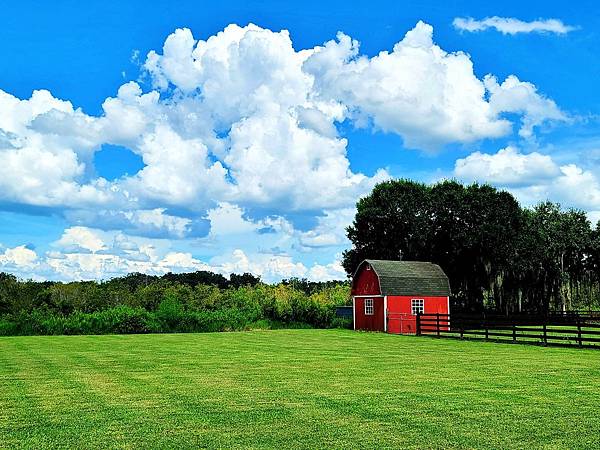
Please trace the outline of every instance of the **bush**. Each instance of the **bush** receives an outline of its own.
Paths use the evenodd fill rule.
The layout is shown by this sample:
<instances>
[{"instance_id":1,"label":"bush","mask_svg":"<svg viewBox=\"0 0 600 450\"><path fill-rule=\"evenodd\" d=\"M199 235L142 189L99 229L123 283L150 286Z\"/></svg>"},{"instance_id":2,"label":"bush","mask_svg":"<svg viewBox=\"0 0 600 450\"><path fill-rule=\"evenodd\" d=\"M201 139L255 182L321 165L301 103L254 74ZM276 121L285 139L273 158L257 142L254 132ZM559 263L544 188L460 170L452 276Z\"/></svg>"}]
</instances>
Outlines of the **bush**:
<instances>
[{"instance_id":1,"label":"bush","mask_svg":"<svg viewBox=\"0 0 600 450\"><path fill-rule=\"evenodd\" d=\"M185 327L184 320L184 310L179 298L175 292L167 290L162 300L158 306L156 313L156 316L160 322L164 331L184 331Z\"/></svg>"},{"instance_id":2,"label":"bush","mask_svg":"<svg viewBox=\"0 0 600 450\"><path fill-rule=\"evenodd\" d=\"M10 336L18 334L17 331L17 327L16 323L6 318L0 318L0 336Z\"/></svg>"},{"instance_id":3,"label":"bush","mask_svg":"<svg viewBox=\"0 0 600 450\"><path fill-rule=\"evenodd\" d=\"M162 331L160 327L149 312L141 308L133 308L122 305L109 310L90 315L92 317L77 317L79 324L85 324L94 328L94 332L100 334L107 333L122 334L145 333Z\"/></svg>"}]
</instances>

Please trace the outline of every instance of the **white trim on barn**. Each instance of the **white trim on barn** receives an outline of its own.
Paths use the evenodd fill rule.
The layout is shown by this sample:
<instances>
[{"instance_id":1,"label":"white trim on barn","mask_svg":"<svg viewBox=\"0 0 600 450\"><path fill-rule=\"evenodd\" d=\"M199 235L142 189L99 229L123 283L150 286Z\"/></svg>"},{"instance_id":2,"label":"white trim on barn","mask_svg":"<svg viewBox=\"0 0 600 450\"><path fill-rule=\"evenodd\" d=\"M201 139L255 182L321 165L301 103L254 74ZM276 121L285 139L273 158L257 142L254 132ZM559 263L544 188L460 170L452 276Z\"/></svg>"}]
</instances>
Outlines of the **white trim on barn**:
<instances>
[{"instance_id":1,"label":"white trim on barn","mask_svg":"<svg viewBox=\"0 0 600 450\"><path fill-rule=\"evenodd\" d=\"M387 332L387 295L385 295L384 298L384 306L383 310L384 318L384 332Z\"/></svg>"},{"instance_id":2,"label":"white trim on barn","mask_svg":"<svg viewBox=\"0 0 600 450\"><path fill-rule=\"evenodd\" d=\"M447 321L447 331L450 331L450 324L451 326L450 317L450 312L449 295L447 298L447 312L448 316Z\"/></svg>"},{"instance_id":3,"label":"white trim on barn","mask_svg":"<svg viewBox=\"0 0 600 450\"><path fill-rule=\"evenodd\" d=\"M354 295L353 298L374 298L385 297L384 295Z\"/></svg>"},{"instance_id":4,"label":"white trim on barn","mask_svg":"<svg viewBox=\"0 0 600 450\"><path fill-rule=\"evenodd\" d=\"M356 330L356 307L355 296L352 297L353 309L353 330Z\"/></svg>"}]
</instances>

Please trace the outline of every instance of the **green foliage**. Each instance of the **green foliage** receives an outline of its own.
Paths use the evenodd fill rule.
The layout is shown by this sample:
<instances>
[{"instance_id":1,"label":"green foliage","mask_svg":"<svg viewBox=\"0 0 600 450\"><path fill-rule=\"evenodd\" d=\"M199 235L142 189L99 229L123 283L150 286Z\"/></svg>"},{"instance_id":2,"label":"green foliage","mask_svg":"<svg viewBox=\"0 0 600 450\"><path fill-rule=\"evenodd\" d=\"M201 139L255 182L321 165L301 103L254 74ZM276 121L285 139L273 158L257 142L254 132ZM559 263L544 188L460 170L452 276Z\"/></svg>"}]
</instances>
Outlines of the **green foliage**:
<instances>
[{"instance_id":1,"label":"green foliage","mask_svg":"<svg viewBox=\"0 0 600 450\"><path fill-rule=\"evenodd\" d=\"M155 311L162 300L164 291L168 286L168 284L160 281L156 281L139 287L134 291L135 293L130 302L131 306L143 308L149 311Z\"/></svg>"},{"instance_id":2,"label":"green foliage","mask_svg":"<svg viewBox=\"0 0 600 450\"><path fill-rule=\"evenodd\" d=\"M181 298L177 295L182 293L173 288L168 288L164 293L163 298L158 307L156 313L156 315L163 325L163 329L170 331L175 331L184 318L184 311Z\"/></svg>"},{"instance_id":3,"label":"green foliage","mask_svg":"<svg viewBox=\"0 0 600 450\"><path fill-rule=\"evenodd\" d=\"M173 283L185 284L184 285L193 286L191 287L201 284L213 285L223 289L229 286L229 281L222 275L206 271L196 271L198 272L186 273L168 273L162 277L162 279Z\"/></svg>"},{"instance_id":4,"label":"green foliage","mask_svg":"<svg viewBox=\"0 0 600 450\"><path fill-rule=\"evenodd\" d=\"M252 273L236 274L233 273L230 275L229 286L230 287L236 288L244 286L254 286L260 282L260 277L254 276Z\"/></svg>"},{"instance_id":5,"label":"green foliage","mask_svg":"<svg viewBox=\"0 0 600 450\"><path fill-rule=\"evenodd\" d=\"M9 320L8 318L4 318L0 317L0 336L9 336L18 335L18 328L17 323L13 320Z\"/></svg>"},{"instance_id":6,"label":"green foliage","mask_svg":"<svg viewBox=\"0 0 600 450\"><path fill-rule=\"evenodd\" d=\"M193 294L188 303L188 307L193 310L206 310L210 311L218 309L224 302L224 296L221 290L215 286L198 284L200 285L195 286Z\"/></svg>"},{"instance_id":7,"label":"green foliage","mask_svg":"<svg viewBox=\"0 0 600 450\"><path fill-rule=\"evenodd\" d=\"M306 279L292 278L282 280L282 284L290 286L297 290L302 291L308 295L318 292L325 289L339 287L337 286L343 285L350 286L350 281L346 281L345 283L338 281L314 282Z\"/></svg>"},{"instance_id":8,"label":"green foliage","mask_svg":"<svg viewBox=\"0 0 600 450\"><path fill-rule=\"evenodd\" d=\"M44 284L19 280L12 276L0 274L0 335L73 334L115 334L170 332L192 332L241 330L255 327L336 327L335 306L348 303L348 283L315 284L311 295L288 284L266 285L246 274L237 279L238 287L220 288L216 285L174 282L158 277L146 277L138 274L101 283L89 282L58 283Z\"/></svg>"}]
</instances>

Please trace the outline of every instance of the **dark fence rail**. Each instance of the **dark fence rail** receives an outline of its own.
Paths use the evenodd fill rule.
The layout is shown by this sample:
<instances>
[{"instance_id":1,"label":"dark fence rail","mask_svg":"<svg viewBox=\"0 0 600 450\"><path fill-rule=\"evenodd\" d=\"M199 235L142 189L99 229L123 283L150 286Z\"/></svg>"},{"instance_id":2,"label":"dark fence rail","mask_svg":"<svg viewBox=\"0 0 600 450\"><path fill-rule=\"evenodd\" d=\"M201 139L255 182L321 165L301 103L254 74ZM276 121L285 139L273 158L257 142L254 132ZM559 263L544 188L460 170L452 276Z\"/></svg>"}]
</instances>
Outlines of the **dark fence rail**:
<instances>
[{"instance_id":1,"label":"dark fence rail","mask_svg":"<svg viewBox=\"0 0 600 450\"><path fill-rule=\"evenodd\" d=\"M600 348L600 313L569 312L567 313L555 313L544 316L524 315L509 316L479 315L417 314L416 331L417 335L424 336L463 338L475 338L507 342L546 345L573 345Z\"/></svg>"}]
</instances>

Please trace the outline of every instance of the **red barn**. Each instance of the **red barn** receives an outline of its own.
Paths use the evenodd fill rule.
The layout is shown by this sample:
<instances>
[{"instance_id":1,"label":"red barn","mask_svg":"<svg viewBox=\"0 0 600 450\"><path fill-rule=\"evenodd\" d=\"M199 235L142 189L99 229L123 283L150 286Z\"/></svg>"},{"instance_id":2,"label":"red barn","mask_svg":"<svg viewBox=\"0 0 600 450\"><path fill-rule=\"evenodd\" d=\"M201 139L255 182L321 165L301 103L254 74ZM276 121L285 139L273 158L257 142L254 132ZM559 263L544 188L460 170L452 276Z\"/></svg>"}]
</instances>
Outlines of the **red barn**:
<instances>
[{"instance_id":1,"label":"red barn","mask_svg":"<svg viewBox=\"0 0 600 450\"><path fill-rule=\"evenodd\" d=\"M416 316L418 312L426 314L449 314L449 299L450 291L448 278L439 266L428 262L408 261L364 260L358 267L353 278L352 289L354 330L363 330L382 331L392 333L412 334L416 332Z\"/></svg>"}]
</instances>

